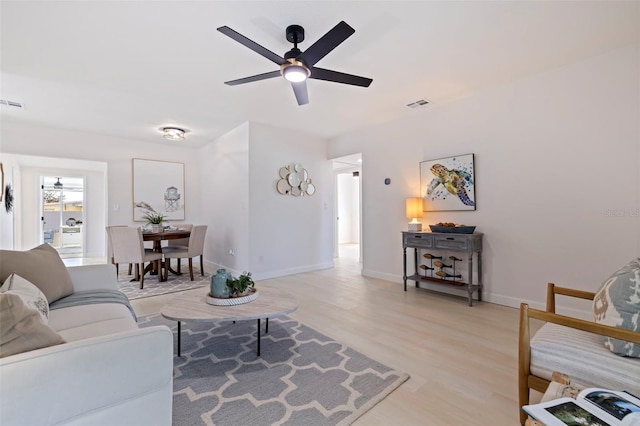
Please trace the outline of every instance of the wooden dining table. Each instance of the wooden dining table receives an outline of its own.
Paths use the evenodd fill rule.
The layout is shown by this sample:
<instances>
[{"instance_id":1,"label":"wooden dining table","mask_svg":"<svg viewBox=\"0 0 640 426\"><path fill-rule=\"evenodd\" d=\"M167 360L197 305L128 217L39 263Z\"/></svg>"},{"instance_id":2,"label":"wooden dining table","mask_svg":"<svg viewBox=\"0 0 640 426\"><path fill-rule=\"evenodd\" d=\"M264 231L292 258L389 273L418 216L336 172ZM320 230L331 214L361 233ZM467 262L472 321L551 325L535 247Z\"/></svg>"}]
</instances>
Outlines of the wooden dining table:
<instances>
[{"instance_id":1,"label":"wooden dining table","mask_svg":"<svg viewBox=\"0 0 640 426\"><path fill-rule=\"evenodd\" d=\"M143 241L153 241L153 252L162 253L162 240L172 240L176 239L189 238L190 234L190 231L182 229L175 230L164 230L160 232L143 231ZM154 268L154 264L153 262L146 266L144 273L149 272L153 275L155 275L159 272ZM181 275L181 273L169 267L170 272L176 275ZM165 278L161 276L161 281L165 281Z\"/></svg>"}]
</instances>

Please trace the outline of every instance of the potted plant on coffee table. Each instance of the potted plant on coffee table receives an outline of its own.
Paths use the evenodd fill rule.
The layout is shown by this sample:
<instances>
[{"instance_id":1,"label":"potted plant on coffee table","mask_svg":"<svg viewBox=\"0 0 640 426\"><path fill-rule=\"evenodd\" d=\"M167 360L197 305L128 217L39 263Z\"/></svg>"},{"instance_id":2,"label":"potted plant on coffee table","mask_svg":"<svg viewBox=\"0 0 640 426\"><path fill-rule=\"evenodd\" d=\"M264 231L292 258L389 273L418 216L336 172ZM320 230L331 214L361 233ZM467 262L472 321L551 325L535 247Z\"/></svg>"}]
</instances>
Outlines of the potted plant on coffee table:
<instances>
[{"instance_id":1,"label":"potted plant on coffee table","mask_svg":"<svg viewBox=\"0 0 640 426\"><path fill-rule=\"evenodd\" d=\"M228 278L226 282L229 289L230 297L239 297L246 296L256 291L255 287L255 283L251 276L251 272L244 272L237 278Z\"/></svg>"}]
</instances>

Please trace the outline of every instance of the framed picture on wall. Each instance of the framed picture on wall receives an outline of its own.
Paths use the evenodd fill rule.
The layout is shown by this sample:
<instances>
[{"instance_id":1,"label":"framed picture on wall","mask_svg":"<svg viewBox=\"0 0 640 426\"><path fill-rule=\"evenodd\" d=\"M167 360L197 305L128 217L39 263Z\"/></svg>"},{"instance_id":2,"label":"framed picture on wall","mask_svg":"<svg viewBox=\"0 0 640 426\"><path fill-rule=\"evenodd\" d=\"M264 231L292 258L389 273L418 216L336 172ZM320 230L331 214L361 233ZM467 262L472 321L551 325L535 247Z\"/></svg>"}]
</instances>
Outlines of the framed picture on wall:
<instances>
[{"instance_id":1,"label":"framed picture on wall","mask_svg":"<svg viewBox=\"0 0 640 426\"><path fill-rule=\"evenodd\" d=\"M164 215L167 220L185 220L184 171L184 163L137 159L133 159L133 189L134 221L145 221L143 216L151 211Z\"/></svg>"},{"instance_id":2,"label":"framed picture on wall","mask_svg":"<svg viewBox=\"0 0 640 426\"><path fill-rule=\"evenodd\" d=\"M463 155L420 162L421 194L423 201L424 211L451 211L476 210L474 164L474 154Z\"/></svg>"}]
</instances>

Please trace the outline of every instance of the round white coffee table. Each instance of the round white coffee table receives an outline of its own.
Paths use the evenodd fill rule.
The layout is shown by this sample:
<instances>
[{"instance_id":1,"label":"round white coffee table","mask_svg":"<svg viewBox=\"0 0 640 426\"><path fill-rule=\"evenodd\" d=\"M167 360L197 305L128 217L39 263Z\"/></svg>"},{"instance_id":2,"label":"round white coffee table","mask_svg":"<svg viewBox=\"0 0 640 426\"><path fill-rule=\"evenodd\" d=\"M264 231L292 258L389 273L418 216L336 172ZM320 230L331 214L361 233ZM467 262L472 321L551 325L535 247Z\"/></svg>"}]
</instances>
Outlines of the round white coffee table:
<instances>
[{"instance_id":1,"label":"round white coffee table","mask_svg":"<svg viewBox=\"0 0 640 426\"><path fill-rule=\"evenodd\" d=\"M272 286L262 285L258 287L259 297L255 300L241 305L225 306L210 305L206 301L208 289L197 292L192 291L180 294L175 297L159 311L163 317L178 322L177 337L177 355L180 356L181 346L181 322L213 322L251 320L257 319L257 355L260 356L261 329L261 319L266 318L266 328L264 332L268 333L268 319L289 314L297 310L298 306L296 299L287 292Z\"/></svg>"}]
</instances>

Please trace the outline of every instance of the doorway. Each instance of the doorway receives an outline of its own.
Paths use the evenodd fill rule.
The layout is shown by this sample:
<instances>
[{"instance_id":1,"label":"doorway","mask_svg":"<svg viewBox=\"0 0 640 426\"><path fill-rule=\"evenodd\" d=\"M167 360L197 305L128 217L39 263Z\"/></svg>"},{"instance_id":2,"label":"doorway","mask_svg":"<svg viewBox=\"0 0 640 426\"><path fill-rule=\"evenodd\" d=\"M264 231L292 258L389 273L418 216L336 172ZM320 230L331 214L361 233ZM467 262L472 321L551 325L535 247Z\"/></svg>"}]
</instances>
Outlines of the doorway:
<instances>
[{"instance_id":1,"label":"doorway","mask_svg":"<svg viewBox=\"0 0 640 426\"><path fill-rule=\"evenodd\" d=\"M83 177L45 176L41 176L41 196L42 204L41 227L40 233L41 237L41 243L48 243L57 250L61 258L84 257L84 234L83 230L84 216L84 201L85 197L84 190L85 185Z\"/></svg>"},{"instance_id":2,"label":"doorway","mask_svg":"<svg viewBox=\"0 0 640 426\"><path fill-rule=\"evenodd\" d=\"M333 159L333 165L335 180L336 207L335 240L334 257L361 263L361 230L362 226L361 213L361 172L362 160L361 153L344 157Z\"/></svg>"}]
</instances>

